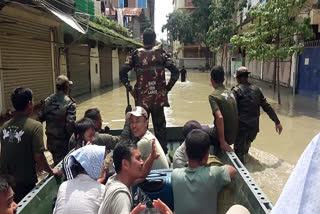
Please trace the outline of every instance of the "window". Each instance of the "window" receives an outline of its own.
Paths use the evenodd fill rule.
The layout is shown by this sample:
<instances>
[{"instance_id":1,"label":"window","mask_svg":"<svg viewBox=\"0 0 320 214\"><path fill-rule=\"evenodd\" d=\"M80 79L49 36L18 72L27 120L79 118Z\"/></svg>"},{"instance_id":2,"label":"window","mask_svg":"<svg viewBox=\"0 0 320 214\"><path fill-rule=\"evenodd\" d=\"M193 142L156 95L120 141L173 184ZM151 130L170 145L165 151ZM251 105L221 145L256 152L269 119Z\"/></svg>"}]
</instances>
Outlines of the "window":
<instances>
[{"instance_id":1,"label":"window","mask_svg":"<svg viewBox=\"0 0 320 214\"><path fill-rule=\"evenodd\" d=\"M124 0L118 0L119 8L123 8L124 6Z\"/></svg>"},{"instance_id":2,"label":"window","mask_svg":"<svg viewBox=\"0 0 320 214\"><path fill-rule=\"evenodd\" d=\"M147 0L138 0L138 8L147 8Z\"/></svg>"}]
</instances>

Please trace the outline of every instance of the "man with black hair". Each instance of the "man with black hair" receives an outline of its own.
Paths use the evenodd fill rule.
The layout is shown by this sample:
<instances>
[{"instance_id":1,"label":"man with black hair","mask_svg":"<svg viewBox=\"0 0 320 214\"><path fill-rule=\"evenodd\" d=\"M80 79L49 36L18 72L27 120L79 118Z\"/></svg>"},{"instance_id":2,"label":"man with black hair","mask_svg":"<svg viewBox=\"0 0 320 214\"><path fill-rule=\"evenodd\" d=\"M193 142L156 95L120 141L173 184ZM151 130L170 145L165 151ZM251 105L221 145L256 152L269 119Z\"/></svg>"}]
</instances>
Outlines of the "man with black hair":
<instances>
[{"instance_id":1,"label":"man with black hair","mask_svg":"<svg viewBox=\"0 0 320 214\"><path fill-rule=\"evenodd\" d=\"M38 120L42 122L46 121L47 149L52 153L54 164L57 165L65 156L68 152L68 143L71 136L73 132L74 124L76 120L76 104L73 99L69 97L70 87L73 83L72 81L69 81L68 77L61 75L56 78L56 88L57 92L51 95L47 98L45 100L40 111L39 110Z\"/></svg>"},{"instance_id":2,"label":"man with black hair","mask_svg":"<svg viewBox=\"0 0 320 214\"><path fill-rule=\"evenodd\" d=\"M214 118L214 123L215 127L214 128L213 135L215 135L218 140L217 144L219 145L222 151L232 151L231 145L235 143L236 138L238 131L238 116L236 100L230 90L226 89L223 83L225 79L224 78L224 70L222 66L215 66L211 72L211 78L210 80L214 90L210 96L209 94L209 101L212 111Z\"/></svg>"},{"instance_id":3,"label":"man with black hair","mask_svg":"<svg viewBox=\"0 0 320 214\"><path fill-rule=\"evenodd\" d=\"M182 133L185 139L190 132L195 129L201 129L205 131L205 132L209 134L211 143L213 144L217 141L212 134L213 129L206 125L201 125L198 121L194 120L191 120L186 123L185 124L182 129ZM186 145L185 140L176 150L173 157L173 168L182 168L186 166L188 162L188 159L186 153Z\"/></svg>"},{"instance_id":4,"label":"man with black hair","mask_svg":"<svg viewBox=\"0 0 320 214\"><path fill-rule=\"evenodd\" d=\"M219 166L205 166L208 160L210 143L210 138L207 133L200 129L193 129L187 136L186 141L186 152L189 162L188 168L180 168L174 169L171 176L175 210L175 214L192 214L197 213L208 214L217 213L217 195L223 186L229 184L236 173L236 169L229 165Z\"/></svg>"},{"instance_id":5,"label":"man with black hair","mask_svg":"<svg viewBox=\"0 0 320 214\"><path fill-rule=\"evenodd\" d=\"M1 173L11 175L15 180L16 184L13 188L15 193L15 200L17 203L32 190L37 182L37 169L40 173L44 169L47 173L59 175L60 174L59 170L54 169L52 170L49 166L46 158L44 155L43 128L41 123L30 118L33 111L33 96L32 91L28 88L20 88L15 89L11 95L11 99L13 106L16 110L14 117L3 125L0 132L1 144Z\"/></svg>"},{"instance_id":6,"label":"man with black hair","mask_svg":"<svg viewBox=\"0 0 320 214\"><path fill-rule=\"evenodd\" d=\"M63 162L63 169L67 179L68 180L74 179L75 173L68 167L67 166L72 153L73 152L78 149L89 144L94 144L95 138L95 125L93 121L91 119L87 118L83 118L81 119L75 123L74 132L74 146L72 150L64 157Z\"/></svg>"},{"instance_id":7,"label":"man with black hair","mask_svg":"<svg viewBox=\"0 0 320 214\"><path fill-rule=\"evenodd\" d=\"M114 176L110 177L106 185L106 191L104 200L99 210L98 214L136 214L143 210L146 206L140 204L135 208L131 211L133 205L131 192L130 190L134 183L138 180L144 180L149 173L151 169L154 160L160 157L156 150L155 143L152 143L152 151L148 158L145 162L143 161L139 150L138 150L136 145L129 140L124 140L117 145L113 153L113 157L116 174Z\"/></svg>"},{"instance_id":8,"label":"man with black hair","mask_svg":"<svg viewBox=\"0 0 320 214\"><path fill-rule=\"evenodd\" d=\"M172 88L179 77L179 71L171 59L162 48L162 46L155 46L156 39L156 35L153 30L148 28L143 32L143 41L144 47L134 51L120 70L120 79L130 91L131 87L128 78L128 73L132 68L136 72L137 80L135 85L133 94L136 102L136 106L140 106L146 109L149 116L151 113L153 126L155 131L155 135L159 141L165 153L167 153L167 143L166 120L164 112L164 107L169 107L168 97L167 94ZM165 74L165 68L171 72L171 77L168 83L166 83Z\"/></svg>"},{"instance_id":9,"label":"man with black hair","mask_svg":"<svg viewBox=\"0 0 320 214\"><path fill-rule=\"evenodd\" d=\"M99 133L99 130L101 130L102 124L102 120L101 115L99 109L95 108L92 108L85 111L84 117L92 120L94 124L95 128L95 134L94 139L95 139L93 143L97 145L101 145L106 146L106 150L113 150L115 146L121 139L122 138L129 138L130 136L130 130L128 122L126 123L125 123L123 131L121 135L119 136L113 136L109 134L101 133ZM75 147L76 143L75 137L76 136L72 135L69 141L69 151L73 149Z\"/></svg>"},{"instance_id":10,"label":"man with black hair","mask_svg":"<svg viewBox=\"0 0 320 214\"><path fill-rule=\"evenodd\" d=\"M249 72L246 67L239 67L236 72L235 76L237 80L238 84L232 90L237 101L239 118L239 133L236 142L234 146L235 152L239 158L243 163L244 157L248 152L252 142L253 142L257 135L259 131L259 127L260 107L267 113L269 117L275 124L275 129L277 133L281 134L283 128L278 118L276 113L267 101L262 92L257 86L248 82L248 76Z\"/></svg>"},{"instance_id":11,"label":"man with black hair","mask_svg":"<svg viewBox=\"0 0 320 214\"><path fill-rule=\"evenodd\" d=\"M17 211L18 206L17 205L14 201L14 193L12 187L13 185L11 180L8 176L2 175L0 175L0 213L3 214L15 214Z\"/></svg>"}]
</instances>

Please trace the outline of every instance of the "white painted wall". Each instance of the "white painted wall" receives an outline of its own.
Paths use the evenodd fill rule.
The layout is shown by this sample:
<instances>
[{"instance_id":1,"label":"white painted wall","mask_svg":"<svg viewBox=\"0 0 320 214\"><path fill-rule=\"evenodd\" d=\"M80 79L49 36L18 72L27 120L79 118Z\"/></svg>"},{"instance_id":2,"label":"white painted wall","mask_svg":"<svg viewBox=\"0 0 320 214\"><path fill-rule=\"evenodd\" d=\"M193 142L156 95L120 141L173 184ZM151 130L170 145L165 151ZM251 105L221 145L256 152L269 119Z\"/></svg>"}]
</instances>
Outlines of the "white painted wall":
<instances>
[{"instance_id":1,"label":"white painted wall","mask_svg":"<svg viewBox=\"0 0 320 214\"><path fill-rule=\"evenodd\" d=\"M185 1L183 0L175 0L174 10L176 10L180 8L185 8Z\"/></svg>"},{"instance_id":2,"label":"white painted wall","mask_svg":"<svg viewBox=\"0 0 320 214\"><path fill-rule=\"evenodd\" d=\"M59 66L60 70L60 74L58 75L63 75L67 76L67 68L66 55L65 57L64 52L61 51L60 54L59 59L60 63Z\"/></svg>"},{"instance_id":3,"label":"white painted wall","mask_svg":"<svg viewBox=\"0 0 320 214\"><path fill-rule=\"evenodd\" d=\"M119 84L119 58L118 49L114 49L116 50L112 50L112 68L113 76L112 74L113 80L113 84L115 85Z\"/></svg>"},{"instance_id":4,"label":"white painted wall","mask_svg":"<svg viewBox=\"0 0 320 214\"><path fill-rule=\"evenodd\" d=\"M95 48L91 48L90 51L90 69L91 87L91 92L95 91L100 89L100 72L99 55L98 49L97 47Z\"/></svg>"},{"instance_id":5,"label":"white painted wall","mask_svg":"<svg viewBox=\"0 0 320 214\"><path fill-rule=\"evenodd\" d=\"M101 1L98 1L94 0L95 11L95 15L101 15Z\"/></svg>"}]
</instances>

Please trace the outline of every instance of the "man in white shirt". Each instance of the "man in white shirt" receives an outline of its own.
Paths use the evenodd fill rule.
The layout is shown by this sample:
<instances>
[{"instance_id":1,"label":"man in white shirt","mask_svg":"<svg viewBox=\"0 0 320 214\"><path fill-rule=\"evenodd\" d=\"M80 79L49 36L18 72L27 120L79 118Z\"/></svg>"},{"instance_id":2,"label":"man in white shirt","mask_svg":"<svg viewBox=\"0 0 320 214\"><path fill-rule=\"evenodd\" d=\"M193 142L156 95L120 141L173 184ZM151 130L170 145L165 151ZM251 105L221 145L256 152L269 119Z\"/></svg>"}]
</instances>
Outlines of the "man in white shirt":
<instances>
[{"instance_id":1,"label":"man in white shirt","mask_svg":"<svg viewBox=\"0 0 320 214\"><path fill-rule=\"evenodd\" d=\"M137 143L137 147L138 149L141 153L142 160L146 161L146 160L151 153L152 151L152 143L154 139L155 141L155 147L160 156L157 160L155 160L153 164L152 169L165 169L169 168L169 165L164 152L161 146L161 145L155 136L149 131L148 130L148 126L149 122L148 115L145 109L139 106L136 106L133 110L133 111L127 113L126 115L126 119L129 120L130 128L133 135L139 139Z\"/></svg>"},{"instance_id":2,"label":"man in white shirt","mask_svg":"<svg viewBox=\"0 0 320 214\"><path fill-rule=\"evenodd\" d=\"M133 184L138 182L139 179L144 180L150 171L154 160L156 160L159 156L156 150L155 142L152 142L152 151L146 161L144 162L140 153L136 145L129 142L120 142L115 148L113 153L113 157L115 168L116 174L109 179L106 185L106 191L104 199L102 204L99 210L98 214L136 214L143 210L146 206L140 204L135 208L131 211L133 203L131 192L131 188Z\"/></svg>"}]
</instances>

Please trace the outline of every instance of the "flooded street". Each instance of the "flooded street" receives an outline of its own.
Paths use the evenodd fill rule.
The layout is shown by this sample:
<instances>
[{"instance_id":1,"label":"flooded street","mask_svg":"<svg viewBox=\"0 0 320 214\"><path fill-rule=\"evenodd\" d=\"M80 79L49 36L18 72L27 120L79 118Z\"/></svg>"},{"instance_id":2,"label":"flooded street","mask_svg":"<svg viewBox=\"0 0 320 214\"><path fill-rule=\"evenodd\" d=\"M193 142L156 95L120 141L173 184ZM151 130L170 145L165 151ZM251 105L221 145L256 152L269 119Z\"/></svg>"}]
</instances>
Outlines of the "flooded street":
<instances>
[{"instance_id":1,"label":"flooded street","mask_svg":"<svg viewBox=\"0 0 320 214\"><path fill-rule=\"evenodd\" d=\"M283 132L280 136L276 133L274 124L265 113L261 109L260 126L260 132L253 143L253 147L250 151L251 157L246 165L248 169L252 174L254 178L272 202L276 202L284 185L300 156L310 141L320 130L320 100L303 97L296 95L294 99L289 89L282 89L282 105L278 105L269 84L259 82L258 86L262 87L263 91L269 102L274 108L284 128ZM187 77L187 82L182 83L178 81L169 94L171 108L166 108L167 126L181 126L189 120L194 119L203 124L213 124L213 118L208 100L208 95L214 90L210 84L210 74L199 72L188 72ZM98 107L101 112L104 125L108 125L111 129L122 128L124 123L125 109L127 104L126 99L125 87L116 87L104 90L77 98L78 105L77 112L77 119L82 118L85 111L89 108ZM234 80L229 80L227 86L235 84ZM130 103L134 103L131 96Z\"/></svg>"}]
</instances>

